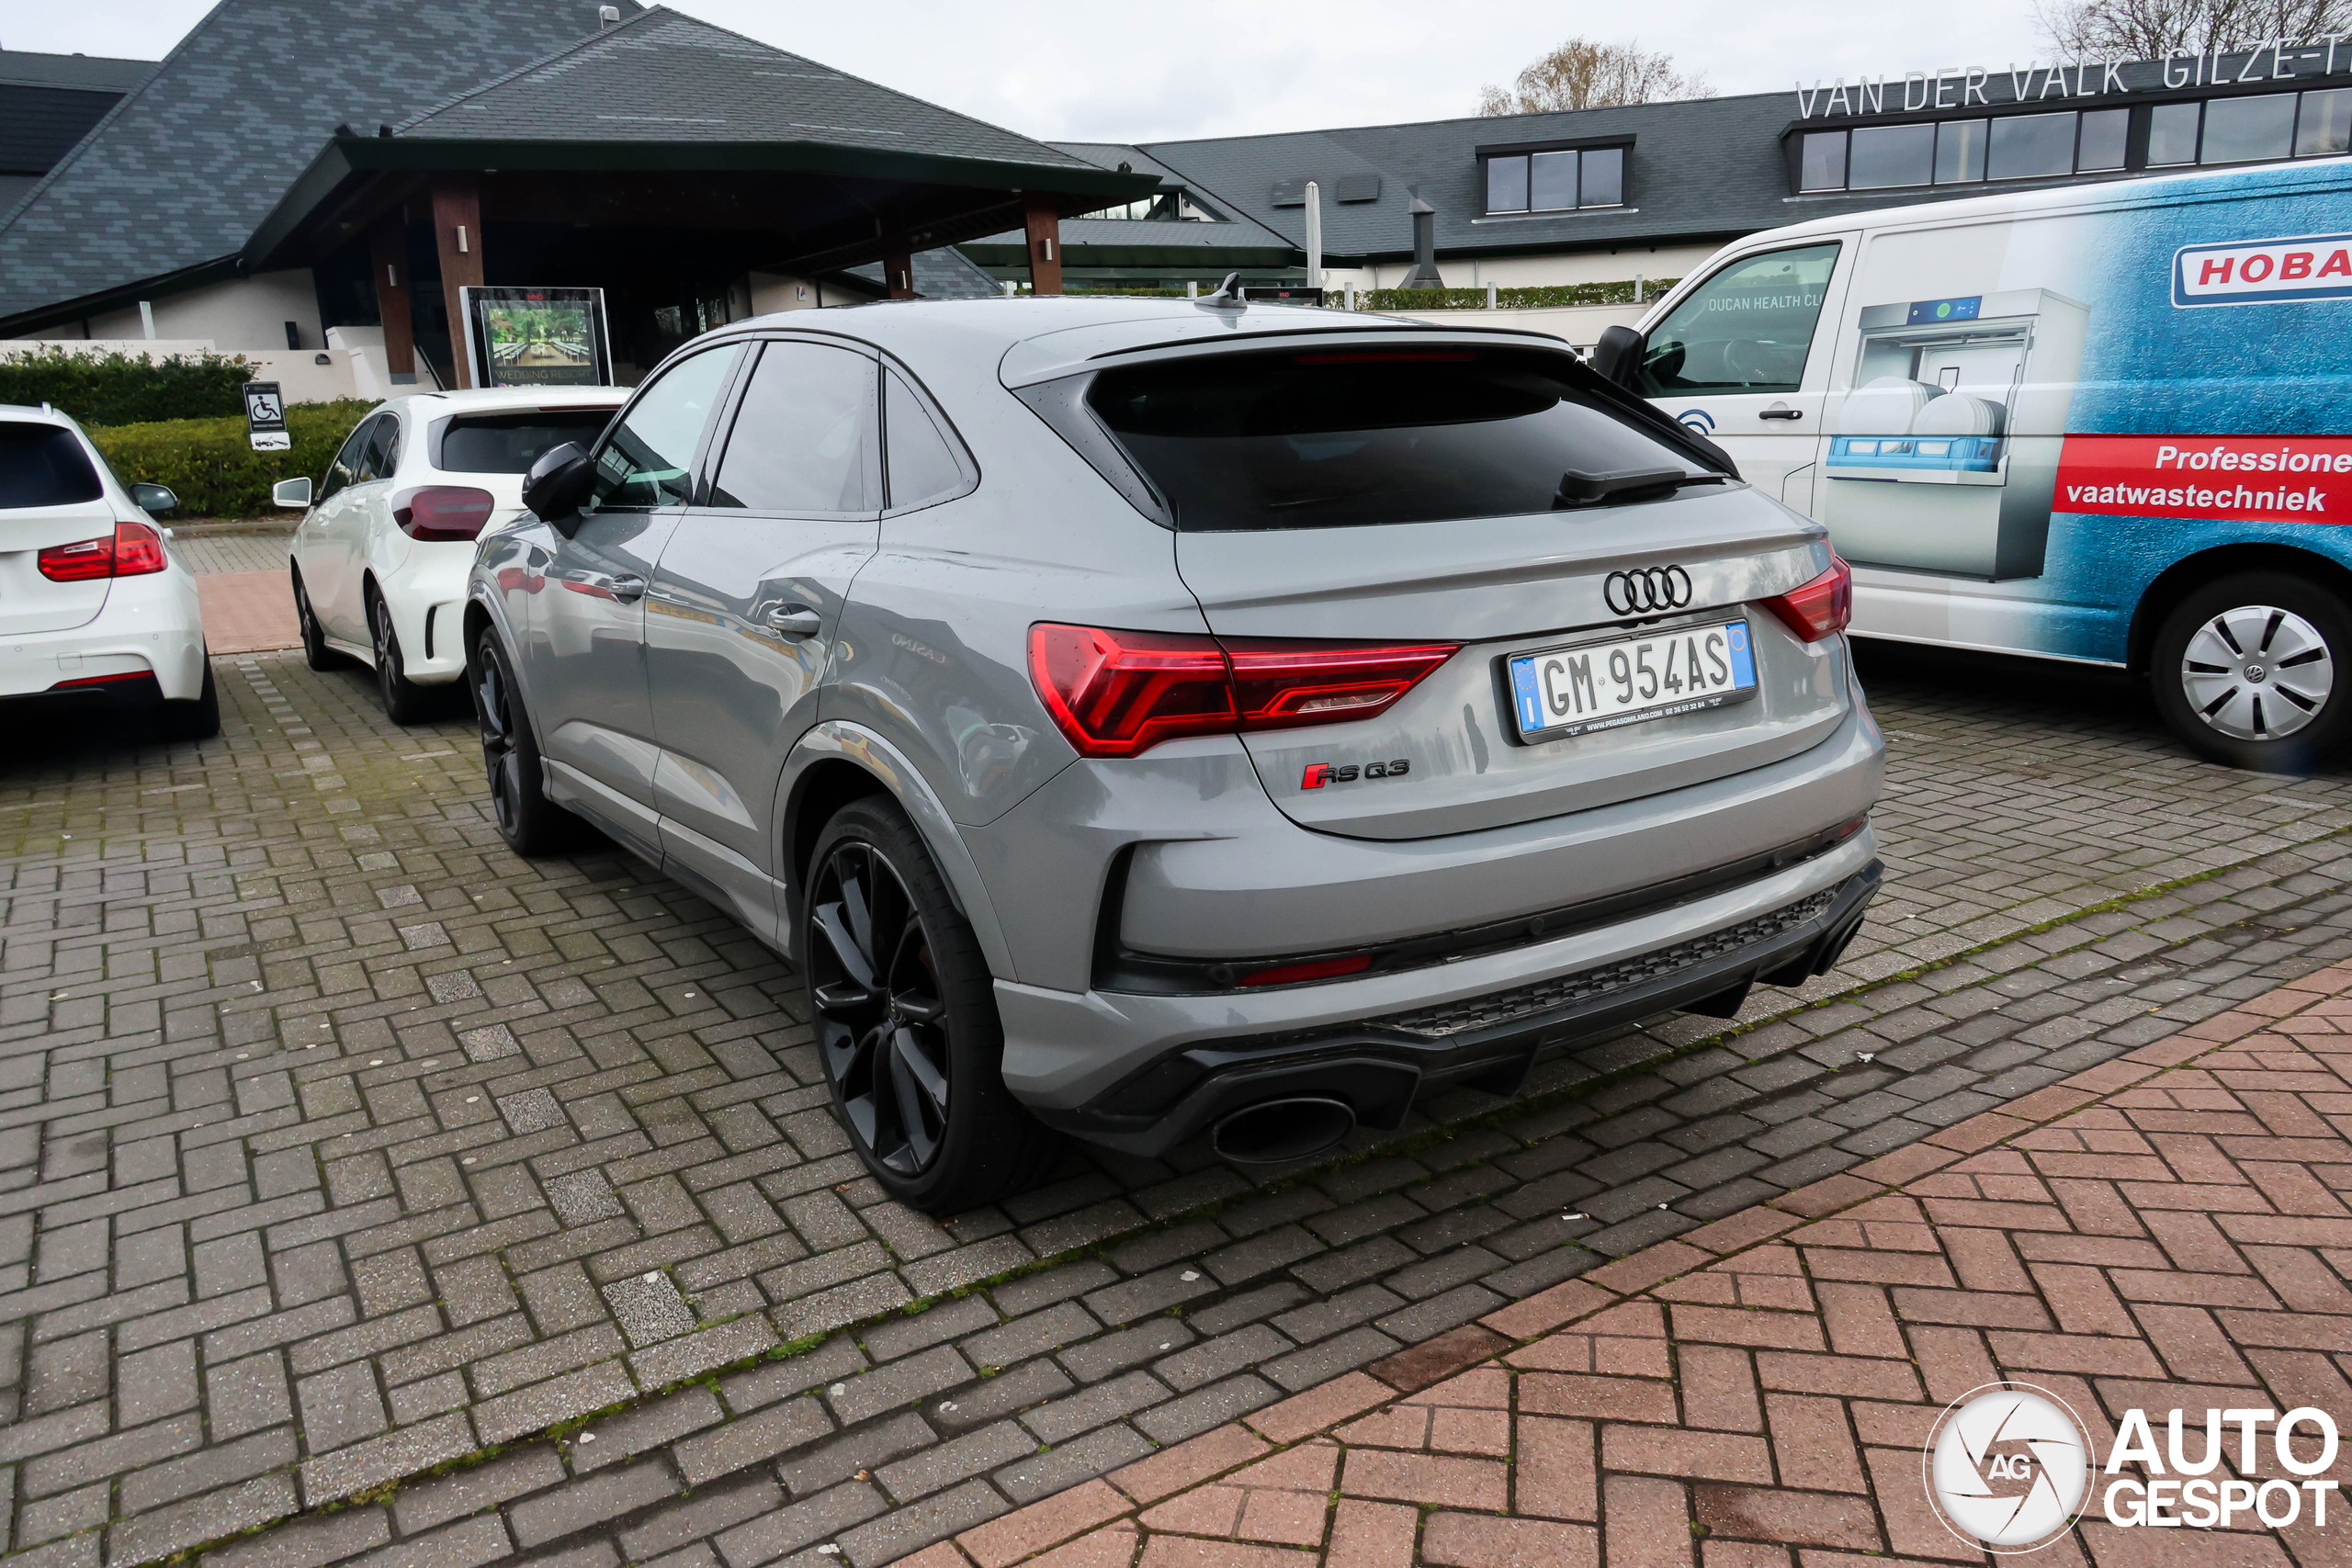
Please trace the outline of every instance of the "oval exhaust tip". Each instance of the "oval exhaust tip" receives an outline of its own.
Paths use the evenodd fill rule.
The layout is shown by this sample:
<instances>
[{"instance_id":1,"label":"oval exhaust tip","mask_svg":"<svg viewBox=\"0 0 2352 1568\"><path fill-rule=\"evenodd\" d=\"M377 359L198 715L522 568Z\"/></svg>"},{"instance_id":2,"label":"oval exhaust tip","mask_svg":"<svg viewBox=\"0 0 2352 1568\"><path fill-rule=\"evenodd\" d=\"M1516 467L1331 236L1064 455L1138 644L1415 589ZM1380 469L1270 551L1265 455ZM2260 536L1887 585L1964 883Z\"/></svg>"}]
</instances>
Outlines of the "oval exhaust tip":
<instances>
[{"instance_id":1,"label":"oval exhaust tip","mask_svg":"<svg viewBox=\"0 0 2352 1568\"><path fill-rule=\"evenodd\" d=\"M1284 1163L1311 1157L1337 1146L1355 1126L1353 1111L1343 1102L1328 1098L1307 1097L1272 1100L1247 1107L1222 1119L1212 1133L1211 1145L1220 1156L1240 1163Z\"/></svg>"}]
</instances>

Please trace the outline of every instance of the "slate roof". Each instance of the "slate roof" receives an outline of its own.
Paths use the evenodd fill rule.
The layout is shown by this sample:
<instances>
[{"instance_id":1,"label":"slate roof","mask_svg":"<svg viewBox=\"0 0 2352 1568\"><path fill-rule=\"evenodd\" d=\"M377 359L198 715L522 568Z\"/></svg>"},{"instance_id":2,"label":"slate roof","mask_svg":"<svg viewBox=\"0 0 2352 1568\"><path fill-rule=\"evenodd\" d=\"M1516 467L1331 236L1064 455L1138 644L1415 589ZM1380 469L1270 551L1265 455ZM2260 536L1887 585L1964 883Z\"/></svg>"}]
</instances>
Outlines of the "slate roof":
<instances>
[{"instance_id":1,"label":"slate roof","mask_svg":"<svg viewBox=\"0 0 2352 1568\"><path fill-rule=\"evenodd\" d=\"M367 130L401 119L598 29L598 0L221 0L0 223L0 320L201 265L233 254L341 122Z\"/></svg>"},{"instance_id":2,"label":"slate roof","mask_svg":"<svg viewBox=\"0 0 2352 1568\"><path fill-rule=\"evenodd\" d=\"M996 281L952 245L914 254L910 259L915 294L928 299L966 299L995 297L1001 292ZM847 269L849 275L876 288L884 288L881 263L876 262Z\"/></svg>"},{"instance_id":3,"label":"slate roof","mask_svg":"<svg viewBox=\"0 0 2352 1568\"><path fill-rule=\"evenodd\" d=\"M874 152L914 153L1095 173L1097 165L1051 146L658 6L625 23L396 125L395 137L442 141L551 141L791 142Z\"/></svg>"},{"instance_id":4,"label":"slate roof","mask_svg":"<svg viewBox=\"0 0 2352 1568\"><path fill-rule=\"evenodd\" d=\"M0 50L0 86L19 85L100 91L119 95L138 86L154 73L159 64L157 61L17 51Z\"/></svg>"}]
</instances>

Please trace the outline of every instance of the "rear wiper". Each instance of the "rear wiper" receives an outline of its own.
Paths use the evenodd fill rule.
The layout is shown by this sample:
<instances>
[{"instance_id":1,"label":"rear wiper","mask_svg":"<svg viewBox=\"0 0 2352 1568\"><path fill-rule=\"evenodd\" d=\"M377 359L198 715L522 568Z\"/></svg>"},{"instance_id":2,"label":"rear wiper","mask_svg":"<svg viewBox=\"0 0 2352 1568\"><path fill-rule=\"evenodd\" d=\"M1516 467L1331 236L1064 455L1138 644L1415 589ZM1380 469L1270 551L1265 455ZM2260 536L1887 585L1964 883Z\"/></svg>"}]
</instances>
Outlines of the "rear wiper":
<instances>
[{"instance_id":1,"label":"rear wiper","mask_svg":"<svg viewBox=\"0 0 2352 1568\"><path fill-rule=\"evenodd\" d=\"M1617 499L1632 499L1645 491L1659 496L1686 485L1726 483L1728 476L1717 473L1688 473L1680 469L1658 468L1600 471L1567 470L1564 474L1552 509L1564 510L1597 505Z\"/></svg>"}]
</instances>

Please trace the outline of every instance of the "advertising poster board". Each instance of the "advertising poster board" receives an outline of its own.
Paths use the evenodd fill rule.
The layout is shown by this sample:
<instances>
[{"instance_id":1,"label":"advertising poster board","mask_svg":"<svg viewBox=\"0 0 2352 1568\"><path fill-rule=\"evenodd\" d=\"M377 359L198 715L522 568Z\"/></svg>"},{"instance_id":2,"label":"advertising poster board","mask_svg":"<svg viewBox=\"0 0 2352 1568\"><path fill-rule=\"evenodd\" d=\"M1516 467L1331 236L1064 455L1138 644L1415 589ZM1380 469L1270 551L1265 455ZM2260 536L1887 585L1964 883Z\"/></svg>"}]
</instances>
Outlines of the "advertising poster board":
<instances>
[{"instance_id":1,"label":"advertising poster board","mask_svg":"<svg viewBox=\"0 0 2352 1568\"><path fill-rule=\"evenodd\" d=\"M611 385L611 363L602 288L500 286L460 288L472 382L477 387L594 386Z\"/></svg>"}]
</instances>

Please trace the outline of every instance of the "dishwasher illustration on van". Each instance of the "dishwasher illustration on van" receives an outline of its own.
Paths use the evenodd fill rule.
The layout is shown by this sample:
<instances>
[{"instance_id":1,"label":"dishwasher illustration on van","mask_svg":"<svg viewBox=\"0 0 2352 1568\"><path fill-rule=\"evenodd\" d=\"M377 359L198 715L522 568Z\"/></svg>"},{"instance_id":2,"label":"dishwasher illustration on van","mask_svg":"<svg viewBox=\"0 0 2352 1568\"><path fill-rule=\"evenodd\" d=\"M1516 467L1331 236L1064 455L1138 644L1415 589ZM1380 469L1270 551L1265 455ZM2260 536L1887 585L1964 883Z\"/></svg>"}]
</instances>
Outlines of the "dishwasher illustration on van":
<instances>
[{"instance_id":1,"label":"dishwasher illustration on van","mask_svg":"<svg viewBox=\"0 0 2352 1568\"><path fill-rule=\"evenodd\" d=\"M1865 306L1861 310L1853 389L1832 418L1826 462L1825 520L1840 552L1854 563L1951 573L1994 581L2041 575L2067 407L2081 364L2088 310L2076 301L2046 289L2030 288Z\"/></svg>"}]
</instances>

